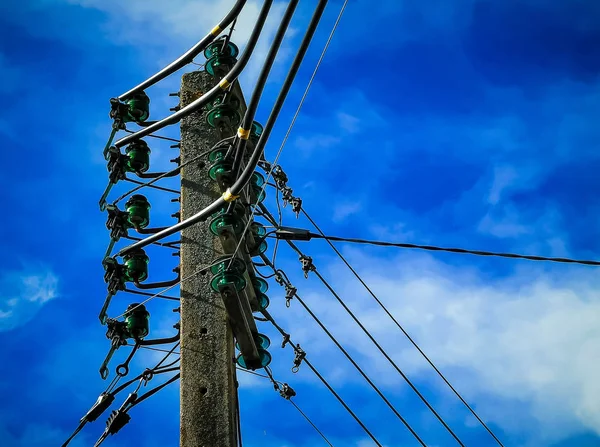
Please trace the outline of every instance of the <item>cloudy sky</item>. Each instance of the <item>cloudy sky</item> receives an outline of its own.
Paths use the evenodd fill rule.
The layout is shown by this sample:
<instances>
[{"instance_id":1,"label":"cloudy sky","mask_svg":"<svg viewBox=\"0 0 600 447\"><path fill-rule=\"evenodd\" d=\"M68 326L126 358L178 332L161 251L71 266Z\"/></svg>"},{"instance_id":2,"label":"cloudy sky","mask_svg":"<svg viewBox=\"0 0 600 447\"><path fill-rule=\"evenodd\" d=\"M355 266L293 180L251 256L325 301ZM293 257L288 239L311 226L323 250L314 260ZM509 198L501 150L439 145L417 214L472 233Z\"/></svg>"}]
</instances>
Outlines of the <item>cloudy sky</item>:
<instances>
[{"instance_id":1,"label":"cloudy sky","mask_svg":"<svg viewBox=\"0 0 600 447\"><path fill-rule=\"evenodd\" d=\"M546 0L354 1L350 3L281 158L291 186L320 226L331 235L593 259L600 249L599 153L600 78L600 5L588 0L565 2ZM231 7L233 0L134 0L126 2L95 0L4 0L0 6L0 132L5 150L0 170L3 183L2 256L0 263L0 445L7 447L59 446L107 385L96 372L109 346L97 317L105 292L101 259L109 239L97 201L108 180L101 152L109 133L108 101L168 64L203 36ZM378 296L506 446L586 447L600 445L600 408L597 353L600 348L600 280L592 268L341 245L340 249ZM493 441L325 244L317 241L300 245L342 297L467 446L494 446ZM277 259L305 300L430 447L457 445L314 275L304 280L296 255L282 246ZM287 309L279 285L270 283L271 312L304 348L311 360L386 447L418 444L296 301ZM326 445L288 402L280 398L266 379L240 374L244 443L250 447L301 447ZM296 375L291 372L293 353L279 348L279 336L263 322L259 329L271 337L274 375L298 391L296 401L336 446L372 446L368 437L304 365ZM173 385L131 411L132 422L104 444L113 447L178 445L178 385ZM267 148L267 159L274 157L342 3L332 0ZM264 123L316 1L301 1L256 117ZM240 81L248 97L286 3L277 0L258 47ZM167 94L178 90L180 72L147 92L152 100L151 118L166 116L176 100ZM169 336L176 319L171 302L149 302L152 336ZM153 225L170 224L176 208L167 193L150 193ZM176 262L163 248L151 249L150 279L169 280ZM261 4L248 0L232 39L243 48ZM152 141L152 170L167 168L175 153L167 143ZM91 446L104 429L105 415L71 443L75 447ZM138 371L160 358L156 352L142 352L133 362ZM309 223L284 208L284 224L309 228ZM120 314L133 297L116 296L110 314ZM163 134L177 136L177 125ZM115 363L129 352L123 347Z\"/></svg>"}]
</instances>

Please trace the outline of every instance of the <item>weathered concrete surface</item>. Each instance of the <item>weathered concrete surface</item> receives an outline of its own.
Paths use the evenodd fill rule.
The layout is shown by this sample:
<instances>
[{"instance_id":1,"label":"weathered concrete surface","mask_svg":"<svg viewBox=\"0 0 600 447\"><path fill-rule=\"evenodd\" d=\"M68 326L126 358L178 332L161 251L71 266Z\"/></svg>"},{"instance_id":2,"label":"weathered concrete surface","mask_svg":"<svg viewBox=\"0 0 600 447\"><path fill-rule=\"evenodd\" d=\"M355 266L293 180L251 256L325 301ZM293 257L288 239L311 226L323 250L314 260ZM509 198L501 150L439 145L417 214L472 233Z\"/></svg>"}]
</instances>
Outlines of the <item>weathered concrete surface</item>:
<instances>
[{"instance_id":1,"label":"weathered concrete surface","mask_svg":"<svg viewBox=\"0 0 600 447\"><path fill-rule=\"evenodd\" d=\"M233 447L237 446L236 393L234 359L234 341L222 300L220 295L212 292L209 285L210 272L185 281L181 286L181 386L180 447ZM195 162L181 169L181 207L182 219L189 217L208 205L220 195L216 183L208 177L208 167L202 162ZM221 251L219 240L210 233L207 221L190 227L182 232L181 257L181 277L186 278L200 268L209 264ZM181 163L185 162L213 146L219 139L217 132L206 123L205 112L193 114L181 121ZM214 78L203 72L193 72L183 76L180 96L181 106L185 106L214 85Z\"/></svg>"}]
</instances>

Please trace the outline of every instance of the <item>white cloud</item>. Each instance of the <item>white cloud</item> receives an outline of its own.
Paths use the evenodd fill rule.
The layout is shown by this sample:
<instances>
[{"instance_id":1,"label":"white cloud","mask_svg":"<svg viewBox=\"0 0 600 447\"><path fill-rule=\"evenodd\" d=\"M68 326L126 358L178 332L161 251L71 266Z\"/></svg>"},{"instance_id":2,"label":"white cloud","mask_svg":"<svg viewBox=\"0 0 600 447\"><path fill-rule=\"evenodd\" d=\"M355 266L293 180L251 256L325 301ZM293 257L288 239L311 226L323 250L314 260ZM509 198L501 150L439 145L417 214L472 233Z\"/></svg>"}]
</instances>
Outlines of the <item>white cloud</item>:
<instances>
[{"instance_id":1,"label":"white cloud","mask_svg":"<svg viewBox=\"0 0 600 447\"><path fill-rule=\"evenodd\" d=\"M100 0L65 0L69 3L87 8L93 8L104 12L109 19L105 27L105 38L119 44L125 44L138 47L140 52L144 53L152 69L162 68L182 54L196 42L206 35L231 9L234 3L230 0L205 1L175 0L167 2L157 0L137 0L125 2L108 2ZM285 2L274 2L254 52L241 78L243 85L251 86L255 82L285 8ZM236 43L242 51L251 33L263 3L255 0L247 2L237 20L232 41ZM279 53L274 71L279 70L290 54L290 48L284 43ZM293 36L297 31L290 27L288 37ZM203 58L199 55L199 62L203 63ZM179 81L170 84L176 87Z\"/></svg>"},{"instance_id":2,"label":"white cloud","mask_svg":"<svg viewBox=\"0 0 600 447\"><path fill-rule=\"evenodd\" d=\"M596 353L600 348L600 327L597 322L600 311L600 301L596 295L600 282L594 273L585 269L546 270L533 264L522 264L509 276L499 279L486 279L474 268L458 269L424 256L410 254L389 259L369 257L350 251L350 259L372 289L436 364L467 399L479 409L485 419L494 421L507 431L519 432L531 438L532 445L547 445L575 433L590 430L600 434L600 404L596 398L600 390L595 372L599 365ZM411 378L440 383L426 363L367 294L357 288L358 284L343 267L335 263L326 274L344 300ZM296 282L299 292L340 341L361 359L370 376L396 390L402 381L334 300L324 292L306 294L306 285ZM322 363L332 358L334 347L319 333L311 330L312 324L296 314L285 323L301 333L305 348L312 357L319 356ZM346 368L346 374L337 377L337 381L355 381ZM440 384L439 393L449 400L454 397ZM533 425L521 424L523 420L531 421Z\"/></svg>"},{"instance_id":3,"label":"white cloud","mask_svg":"<svg viewBox=\"0 0 600 447\"><path fill-rule=\"evenodd\" d=\"M338 112L337 117L339 122L339 126L345 131L352 134L356 133L360 130L360 126L361 120L357 117L344 112Z\"/></svg>"},{"instance_id":4,"label":"white cloud","mask_svg":"<svg viewBox=\"0 0 600 447\"><path fill-rule=\"evenodd\" d=\"M32 319L42 306L49 301L57 297L58 289L58 279L50 270L43 268L32 270L25 268L18 271L7 271L0 273L0 288L2 292L0 296L0 330L10 330L23 324Z\"/></svg>"},{"instance_id":5,"label":"white cloud","mask_svg":"<svg viewBox=\"0 0 600 447\"><path fill-rule=\"evenodd\" d=\"M343 221L348 217L361 211L362 207L362 203L359 201L347 201L336 203L333 210L333 216L332 218L334 222L339 222Z\"/></svg>"}]
</instances>

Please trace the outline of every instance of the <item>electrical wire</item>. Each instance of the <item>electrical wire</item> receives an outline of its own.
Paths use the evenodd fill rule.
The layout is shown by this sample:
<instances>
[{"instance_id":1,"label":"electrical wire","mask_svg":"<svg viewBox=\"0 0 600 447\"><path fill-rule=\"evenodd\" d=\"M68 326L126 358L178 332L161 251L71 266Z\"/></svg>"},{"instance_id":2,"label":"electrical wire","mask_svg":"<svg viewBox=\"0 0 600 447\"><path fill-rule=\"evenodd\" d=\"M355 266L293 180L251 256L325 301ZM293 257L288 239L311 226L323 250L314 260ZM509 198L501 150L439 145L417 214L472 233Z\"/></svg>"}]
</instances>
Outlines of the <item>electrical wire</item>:
<instances>
[{"instance_id":1,"label":"electrical wire","mask_svg":"<svg viewBox=\"0 0 600 447\"><path fill-rule=\"evenodd\" d=\"M133 179L126 177L124 180L134 184L139 185L143 187L148 187L166 192L168 192L179 195L181 194L181 192L177 190L162 187L151 184L148 183L150 182L143 182Z\"/></svg>"},{"instance_id":2,"label":"electrical wire","mask_svg":"<svg viewBox=\"0 0 600 447\"><path fill-rule=\"evenodd\" d=\"M297 292L294 292L294 296L314 320L342 353L367 382L402 423L422 446L426 447L425 443L411 426L384 394L356 362L343 346L338 341L335 337L312 311L304 301L298 296ZM264 254L260 256L266 264L267 262L276 274L277 272L275 265L271 264L269 259Z\"/></svg>"},{"instance_id":3,"label":"electrical wire","mask_svg":"<svg viewBox=\"0 0 600 447\"><path fill-rule=\"evenodd\" d=\"M151 296L147 299L139 303L135 306L129 309L124 313L118 316L112 319L117 319L124 316L140 306L144 305L153 299L158 297L164 293L170 290L188 280L209 269L213 266L223 261L223 259L220 259L207 266L201 267L197 269L189 275L181 279L176 283L170 286Z\"/></svg>"},{"instance_id":4,"label":"electrical wire","mask_svg":"<svg viewBox=\"0 0 600 447\"><path fill-rule=\"evenodd\" d=\"M350 408L342 398L312 364L308 359L306 355L303 359L303 361L334 396L365 432L375 443L379 447L384 447L365 425L361 420ZM288 333L287 333L278 325L270 314L265 310L261 310L263 314L285 339L287 339L292 346L297 346L292 341Z\"/></svg>"},{"instance_id":5,"label":"electrical wire","mask_svg":"<svg viewBox=\"0 0 600 447\"><path fill-rule=\"evenodd\" d=\"M465 447L460 439L417 388L412 382L387 353L353 312L349 308L341 298L313 265L312 271L335 298L380 352L410 387L455 440L460 446ZM288 240L287 243L300 257L306 257L294 243ZM271 221L274 222L274 218L263 205L261 208L264 213L269 216Z\"/></svg>"},{"instance_id":6,"label":"electrical wire","mask_svg":"<svg viewBox=\"0 0 600 447\"><path fill-rule=\"evenodd\" d=\"M80 421L79 425L67 440L62 445L62 447L67 447L70 442L75 438L88 422L93 422L107 409L114 400L114 396L135 382L135 381L142 380L147 377L149 372L152 374L160 374L177 370L179 369L178 367L174 368L169 368L170 364L159 369L159 367L165 359L169 357L170 354L163 358L155 367L147 370L113 390L116 385L122 376L117 375L101 395L99 399ZM103 400L105 408L98 411L97 409L100 405Z\"/></svg>"},{"instance_id":7,"label":"electrical wire","mask_svg":"<svg viewBox=\"0 0 600 447\"><path fill-rule=\"evenodd\" d=\"M277 119L314 34L328 0L319 0L302 41L270 113L258 142L245 168L240 176L230 188L217 200L194 215L177 224L123 249L116 255L121 256L127 253L146 246L165 237L178 232L194 224L205 220L239 195L250 179L260 159L273 127Z\"/></svg>"},{"instance_id":8,"label":"electrical wire","mask_svg":"<svg viewBox=\"0 0 600 447\"><path fill-rule=\"evenodd\" d=\"M265 0L254 26L245 48L239 59L223 79L216 85L197 99L192 102L171 115L147 127L145 127L137 132L124 137L114 143L115 147L119 148L155 132L165 127L176 123L185 117L196 111L201 109L215 99L217 95L234 83L239 75L246 66L255 48L272 5L273 0Z\"/></svg>"},{"instance_id":9,"label":"electrical wire","mask_svg":"<svg viewBox=\"0 0 600 447\"><path fill-rule=\"evenodd\" d=\"M135 290L125 288L123 291L128 293L156 298L169 300L176 301L180 301L179 297L166 296L161 294L152 294L152 293Z\"/></svg>"},{"instance_id":10,"label":"electrical wire","mask_svg":"<svg viewBox=\"0 0 600 447\"><path fill-rule=\"evenodd\" d=\"M472 407L466 401L424 352L414 340L380 300L346 259L330 240L316 223L303 207L302 212L319 233L328 243L337 255L344 263L383 310L427 362L450 389L485 429L501 447L504 447L502 443L498 438Z\"/></svg>"},{"instance_id":11,"label":"electrical wire","mask_svg":"<svg viewBox=\"0 0 600 447\"><path fill-rule=\"evenodd\" d=\"M240 125L240 131L250 132L254 118L270 73L292 18L300 0L291 0L288 4L274 37L254 87L251 98L247 106L244 116ZM234 177L238 177L248 139L247 137L242 138L238 135L236 150L232 170Z\"/></svg>"},{"instance_id":12,"label":"electrical wire","mask_svg":"<svg viewBox=\"0 0 600 447\"><path fill-rule=\"evenodd\" d=\"M309 81L294 115L285 135L279 150L278 155L282 151L289 137L297 119L308 94L315 78L318 70L324 58L341 20L349 0L345 0L338 15L317 63ZM278 157L275 157L273 167L277 165Z\"/></svg>"},{"instance_id":13,"label":"electrical wire","mask_svg":"<svg viewBox=\"0 0 600 447\"><path fill-rule=\"evenodd\" d=\"M147 137L168 141L178 143L180 143L180 141L181 140L172 138L159 135L149 134L151 135L147 135ZM136 132L135 131L128 129L125 128L124 131L130 134L134 134Z\"/></svg>"},{"instance_id":14,"label":"electrical wire","mask_svg":"<svg viewBox=\"0 0 600 447\"><path fill-rule=\"evenodd\" d=\"M163 178L168 177L182 168L204 157L218 147L233 139L235 137L230 137L220 141L216 144L210 149L189 160L175 168L170 171L164 173L157 177L134 188L128 191L117 198L112 204L115 205L126 197L143 188L152 185L159 180Z\"/></svg>"},{"instance_id":15,"label":"electrical wire","mask_svg":"<svg viewBox=\"0 0 600 447\"><path fill-rule=\"evenodd\" d=\"M321 431L312 421L300 408L292 399L287 399L313 428L323 439L330 447L334 447L333 445Z\"/></svg>"},{"instance_id":16,"label":"electrical wire","mask_svg":"<svg viewBox=\"0 0 600 447\"><path fill-rule=\"evenodd\" d=\"M321 234L309 233L310 237L315 238L321 238L330 241L335 241L362 244L391 247L417 249L431 251L436 251L484 256L508 258L561 263L566 263L593 266L600 266L600 261L575 259L558 257L549 257L509 253L495 252L457 248L451 248L427 245L423 245L402 243L397 243L350 238L332 236Z\"/></svg>"},{"instance_id":17,"label":"electrical wire","mask_svg":"<svg viewBox=\"0 0 600 447\"><path fill-rule=\"evenodd\" d=\"M222 20L212 29L210 33L203 38L185 53L166 67L161 70L149 78L130 90L120 95L118 99L123 101L164 79L189 63L209 45L219 35L221 31L229 26L238 16L247 0L238 0L232 8Z\"/></svg>"},{"instance_id":18,"label":"electrical wire","mask_svg":"<svg viewBox=\"0 0 600 447\"><path fill-rule=\"evenodd\" d=\"M307 31L301 44L298 52L282 88L281 93L285 89L289 90L302 60L304 57L326 5L327 1L320 1L315 10ZM340 20L347 3L346 0L330 34L328 39L310 79L300 103L297 109L287 134L288 136L298 115L326 52ZM262 153L263 149L272 127L269 123L275 111L275 106L265 127L254 152L253 157L259 152L256 162ZM272 168L268 173L260 192L257 196L257 203L263 194L272 175ZM243 236L248 230L251 222L248 221L236 248L235 252L237 254L243 240ZM274 165L276 165L284 149L286 139L285 138L274 159ZM296 65L298 59L297 67L292 76L292 71ZM288 86L288 78L291 78Z\"/></svg>"}]
</instances>

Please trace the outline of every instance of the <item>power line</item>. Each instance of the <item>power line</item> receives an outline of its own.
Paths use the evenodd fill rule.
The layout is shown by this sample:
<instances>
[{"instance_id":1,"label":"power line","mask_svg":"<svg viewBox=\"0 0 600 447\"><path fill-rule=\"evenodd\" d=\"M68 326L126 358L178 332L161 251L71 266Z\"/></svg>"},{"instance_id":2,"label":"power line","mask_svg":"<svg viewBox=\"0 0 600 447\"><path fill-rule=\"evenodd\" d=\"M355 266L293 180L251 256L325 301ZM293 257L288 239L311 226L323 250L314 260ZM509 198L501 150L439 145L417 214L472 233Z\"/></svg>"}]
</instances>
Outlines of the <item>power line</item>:
<instances>
[{"instance_id":1,"label":"power line","mask_svg":"<svg viewBox=\"0 0 600 447\"><path fill-rule=\"evenodd\" d=\"M295 291L294 296L314 320L321 328L337 347L351 363L373 389L392 411L422 446L427 446L415 431L383 393L374 383L346 350L331 333L327 328L300 297ZM265 255L261 255L263 261L269 265L277 275L278 272L275 267Z\"/></svg>"},{"instance_id":2,"label":"power line","mask_svg":"<svg viewBox=\"0 0 600 447\"><path fill-rule=\"evenodd\" d=\"M208 270L212 267L212 266L224 261L222 260L218 260L207 266L200 267L195 271L186 277L183 278L174 284L170 286L151 296L145 300L135 306L131 308L126 312L112 319L117 319L124 316L128 312L130 312L143 305L155 298L161 297L162 294L170 290L188 280Z\"/></svg>"},{"instance_id":3,"label":"power line","mask_svg":"<svg viewBox=\"0 0 600 447\"><path fill-rule=\"evenodd\" d=\"M314 429L325 441L330 447L334 447L331 443L327 438L312 421L300 408L292 399L288 399L289 401L298 411L305 419Z\"/></svg>"},{"instance_id":4,"label":"power line","mask_svg":"<svg viewBox=\"0 0 600 447\"><path fill-rule=\"evenodd\" d=\"M398 243L352 238L339 237L322 234L313 233L307 230L291 228L284 228L285 233L275 233L275 237L280 239L297 240L309 240L315 238L324 239L330 241L335 241L370 245L423 250L475 255L480 256L497 257L538 261L575 264L593 266L600 266L600 261L557 257L548 257L532 255L475 250L460 248L452 248L428 245L424 245L404 243Z\"/></svg>"},{"instance_id":5,"label":"power line","mask_svg":"<svg viewBox=\"0 0 600 447\"><path fill-rule=\"evenodd\" d=\"M451 384L442 373L422 350L404 328L389 311L386 306L382 303L371 289L341 253L325 235L321 229L312 218L308 214L305 209L301 209L303 213L319 233L323 237L338 256L345 264L379 305L396 325L409 341L418 351L450 389L459 399L500 446L504 447L502 443L487 425L461 395Z\"/></svg>"},{"instance_id":6,"label":"power line","mask_svg":"<svg viewBox=\"0 0 600 447\"><path fill-rule=\"evenodd\" d=\"M327 381L311 363L305 355L303 361L334 396L344 408L354 419L371 439L375 442L378 447L384 447L365 425L361 420L351 409ZM280 333L285 340L288 340L292 347L297 346L292 341L289 334L284 331L275 321L271 315L264 309L262 313Z\"/></svg>"},{"instance_id":7,"label":"power line","mask_svg":"<svg viewBox=\"0 0 600 447\"><path fill-rule=\"evenodd\" d=\"M275 389L285 400L289 401L304 418L322 438L330 447L334 447L331 443L327 438L321 431L312 421L300 408L291 398L297 394L287 383L283 383L279 382L274 378L272 373L269 367L265 367L265 371L269 374L266 376L273 384ZM280 383L283 388L280 387Z\"/></svg>"},{"instance_id":8,"label":"power line","mask_svg":"<svg viewBox=\"0 0 600 447\"><path fill-rule=\"evenodd\" d=\"M460 446L464 447L463 443L449 426L401 369L398 366L366 328L335 291L325 278L324 279L310 260L310 267L304 272L312 271L346 311L365 334L400 375L432 413L457 442ZM300 259L308 259L292 241L286 240L288 244L300 257ZM266 215L270 216L270 221L275 222L273 217L263 205L261 208Z\"/></svg>"},{"instance_id":9,"label":"power line","mask_svg":"<svg viewBox=\"0 0 600 447\"><path fill-rule=\"evenodd\" d=\"M284 82L281 92L286 91L285 96L291 86L301 62L304 58L309 44L312 39L317 26L320 21L326 2L320 2L317 7L308 28L295 59L290 69L290 73ZM346 0L343 5L340 12L313 72L285 136L274 159L274 164L277 164L289 136L306 98L319 68L323 60L335 32L338 26L348 1ZM267 185L272 175L272 170L269 170L261 191L257 196L257 204L261 195L263 195ZM245 235L249 228L251 222L249 220L245 227L239 242L233 255L237 254ZM261 135L259 142L263 139L264 135Z\"/></svg>"}]
</instances>

